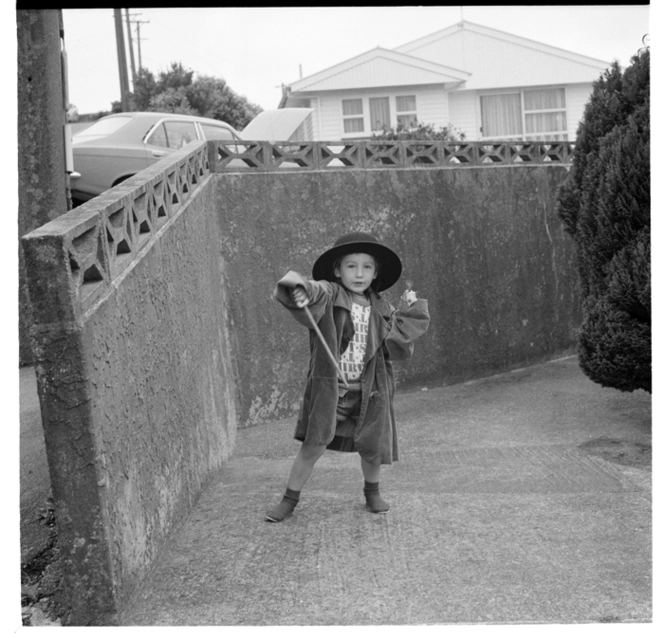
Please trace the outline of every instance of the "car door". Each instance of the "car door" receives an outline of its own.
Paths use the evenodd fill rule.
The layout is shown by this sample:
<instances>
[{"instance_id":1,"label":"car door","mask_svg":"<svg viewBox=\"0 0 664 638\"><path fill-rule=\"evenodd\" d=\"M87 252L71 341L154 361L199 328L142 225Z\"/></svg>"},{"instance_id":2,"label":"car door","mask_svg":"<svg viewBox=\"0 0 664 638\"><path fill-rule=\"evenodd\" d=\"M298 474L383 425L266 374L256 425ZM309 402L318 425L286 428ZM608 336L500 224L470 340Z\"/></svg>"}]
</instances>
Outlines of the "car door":
<instances>
[{"instance_id":1,"label":"car door","mask_svg":"<svg viewBox=\"0 0 664 638\"><path fill-rule=\"evenodd\" d=\"M198 122L205 140L240 140L239 136L234 133L230 128L220 125L212 124L205 122Z\"/></svg>"},{"instance_id":2,"label":"car door","mask_svg":"<svg viewBox=\"0 0 664 638\"><path fill-rule=\"evenodd\" d=\"M149 163L153 164L169 154L181 148L191 141L196 141L198 137L194 121L182 120L172 119L174 120L163 120L151 131L146 139L145 143L149 153Z\"/></svg>"}]
</instances>

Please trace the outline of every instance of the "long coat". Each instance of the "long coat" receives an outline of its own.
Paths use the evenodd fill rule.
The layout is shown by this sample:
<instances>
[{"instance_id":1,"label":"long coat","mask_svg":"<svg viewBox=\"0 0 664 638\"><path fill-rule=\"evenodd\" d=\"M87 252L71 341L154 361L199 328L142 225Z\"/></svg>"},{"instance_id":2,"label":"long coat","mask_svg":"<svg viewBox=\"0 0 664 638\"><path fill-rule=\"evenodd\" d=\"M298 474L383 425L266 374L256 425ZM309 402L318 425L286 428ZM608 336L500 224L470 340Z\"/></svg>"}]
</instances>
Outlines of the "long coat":
<instances>
[{"instance_id":1,"label":"long coat","mask_svg":"<svg viewBox=\"0 0 664 638\"><path fill-rule=\"evenodd\" d=\"M399 459L397 433L393 407L395 384L392 361L404 360L412 356L415 340L427 331L430 319L426 299L418 299L410 308L402 301L398 310L379 294L370 292L371 309L363 371L361 377L362 398L360 412L354 428L354 444L361 457L372 464L390 464ZM296 272L290 270L276 285L274 296L292 315L298 322L310 328L310 361L303 400L296 427L294 438L315 445L329 445L334 438L337 423L336 408L339 396L339 384L336 370L303 310L298 308L291 298L290 291L295 284L303 286L310 301L309 309L328 345L338 359L353 338L354 329L351 313L352 300L349 292L341 285L325 281L306 280Z\"/></svg>"}]
</instances>

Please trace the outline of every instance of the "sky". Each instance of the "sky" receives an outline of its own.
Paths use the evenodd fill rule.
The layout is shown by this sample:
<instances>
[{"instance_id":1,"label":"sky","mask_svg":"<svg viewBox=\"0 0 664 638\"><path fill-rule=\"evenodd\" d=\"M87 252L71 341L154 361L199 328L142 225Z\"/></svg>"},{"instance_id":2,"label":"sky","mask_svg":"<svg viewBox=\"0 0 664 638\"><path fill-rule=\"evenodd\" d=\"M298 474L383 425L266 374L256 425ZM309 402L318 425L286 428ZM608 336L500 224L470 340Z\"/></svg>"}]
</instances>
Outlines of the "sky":
<instances>
[{"instance_id":1,"label":"sky","mask_svg":"<svg viewBox=\"0 0 664 638\"><path fill-rule=\"evenodd\" d=\"M617 59L624 68L643 45L643 36L649 33L649 5L533 6L316 7L204 8L143 8L129 9L133 20L140 20L141 64L156 75L177 61L196 74L223 78L233 90L264 109L277 108L281 95L281 86L335 65L378 46L390 49L456 24L462 19L608 62ZM113 8L93 9L63 9L69 77L69 98L81 114L109 110L112 102L121 99ZM138 66L138 43L134 40L134 57ZM136 26L131 33L136 38Z\"/></svg>"}]
</instances>

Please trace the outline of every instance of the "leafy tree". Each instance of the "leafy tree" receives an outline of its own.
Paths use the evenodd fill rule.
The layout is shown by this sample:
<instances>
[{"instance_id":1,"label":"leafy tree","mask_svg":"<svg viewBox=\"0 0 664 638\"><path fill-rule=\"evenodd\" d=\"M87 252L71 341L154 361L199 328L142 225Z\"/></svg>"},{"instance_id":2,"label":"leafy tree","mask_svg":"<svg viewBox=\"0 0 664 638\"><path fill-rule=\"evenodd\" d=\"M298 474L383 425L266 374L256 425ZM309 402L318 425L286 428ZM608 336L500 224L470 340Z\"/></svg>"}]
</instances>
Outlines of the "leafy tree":
<instances>
[{"instance_id":1,"label":"leafy tree","mask_svg":"<svg viewBox=\"0 0 664 638\"><path fill-rule=\"evenodd\" d=\"M616 62L596 81L577 133L577 140L571 171L558 191L558 214L577 245L577 262L581 286L583 320L579 336L579 361L584 373L595 382L625 391L641 389L651 392L651 295L650 272L650 138L649 55L648 51L632 59L630 67L622 74Z\"/></svg>"},{"instance_id":2,"label":"leafy tree","mask_svg":"<svg viewBox=\"0 0 664 638\"><path fill-rule=\"evenodd\" d=\"M194 71L185 69L182 64L173 62L169 70L164 72L160 72L155 92L160 93L170 89L178 90L182 87L187 87L191 85L193 80Z\"/></svg>"},{"instance_id":3,"label":"leafy tree","mask_svg":"<svg viewBox=\"0 0 664 638\"><path fill-rule=\"evenodd\" d=\"M237 94L231 89L223 79L207 76L198 76L194 82L187 87L187 96L191 105L199 115L228 122L236 128L240 130L246 126L262 109L257 105L250 103L244 97Z\"/></svg>"},{"instance_id":4,"label":"leafy tree","mask_svg":"<svg viewBox=\"0 0 664 638\"><path fill-rule=\"evenodd\" d=\"M223 79L202 75L194 78L194 72L183 67L181 63L172 63L168 70L160 73L156 79L150 71L142 68L135 81L133 100L135 110L191 114L224 121L241 130L262 110L259 106L251 103L244 97L234 92Z\"/></svg>"},{"instance_id":5,"label":"leafy tree","mask_svg":"<svg viewBox=\"0 0 664 638\"><path fill-rule=\"evenodd\" d=\"M133 108L137 111L145 111L149 110L151 98L157 93L157 83L153 74L147 69L142 67L138 70L134 84L134 91L132 96L133 104Z\"/></svg>"},{"instance_id":6,"label":"leafy tree","mask_svg":"<svg viewBox=\"0 0 664 638\"><path fill-rule=\"evenodd\" d=\"M400 125L396 129L384 127L383 132L372 135L372 139L383 140L440 140L453 142L454 141L462 141L466 138L464 133L456 130L452 125L436 129L433 125L418 123L416 127L404 127Z\"/></svg>"},{"instance_id":7,"label":"leafy tree","mask_svg":"<svg viewBox=\"0 0 664 638\"><path fill-rule=\"evenodd\" d=\"M172 113L176 113L192 115L199 115L196 110L192 108L187 98L185 87L174 88L170 87L169 88L151 97L148 110L156 112Z\"/></svg>"}]
</instances>

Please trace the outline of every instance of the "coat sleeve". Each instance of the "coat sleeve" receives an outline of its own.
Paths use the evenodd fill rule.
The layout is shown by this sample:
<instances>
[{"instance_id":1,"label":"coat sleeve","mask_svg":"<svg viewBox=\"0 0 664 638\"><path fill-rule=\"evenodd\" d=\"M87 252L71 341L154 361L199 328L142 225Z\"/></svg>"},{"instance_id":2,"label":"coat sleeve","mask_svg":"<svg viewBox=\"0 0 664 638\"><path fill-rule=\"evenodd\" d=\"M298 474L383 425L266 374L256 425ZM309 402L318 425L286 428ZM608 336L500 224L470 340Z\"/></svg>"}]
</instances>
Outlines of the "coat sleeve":
<instances>
[{"instance_id":1,"label":"coat sleeve","mask_svg":"<svg viewBox=\"0 0 664 638\"><path fill-rule=\"evenodd\" d=\"M428 303L426 299L418 299L413 305L408 308L402 306L393 312L392 319L392 327L385 341L390 358L396 361L410 358L414 351L414 342L427 331L430 321L430 317L428 309Z\"/></svg>"},{"instance_id":2,"label":"coat sleeve","mask_svg":"<svg viewBox=\"0 0 664 638\"><path fill-rule=\"evenodd\" d=\"M307 327L311 327L305 312L295 304L291 296L291 290L296 286L303 286L310 301L309 310L317 323L322 317L325 307L333 295L333 288L331 282L308 280L298 273L290 270L276 284L273 296L280 304L290 311L294 319Z\"/></svg>"}]
</instances>

